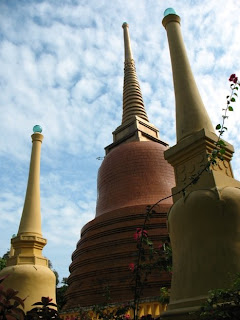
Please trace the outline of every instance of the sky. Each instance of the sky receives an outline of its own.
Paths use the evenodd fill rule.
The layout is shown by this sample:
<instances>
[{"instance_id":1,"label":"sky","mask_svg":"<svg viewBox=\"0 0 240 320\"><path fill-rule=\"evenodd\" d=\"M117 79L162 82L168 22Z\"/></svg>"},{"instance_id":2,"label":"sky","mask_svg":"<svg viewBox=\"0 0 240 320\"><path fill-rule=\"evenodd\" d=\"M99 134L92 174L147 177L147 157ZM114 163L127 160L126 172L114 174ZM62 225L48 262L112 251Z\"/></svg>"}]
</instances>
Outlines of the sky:
<instances>
[{"instance_id":1,"label":"sky","mask_svg":"<svg viewBox=\"0 0 240 320\"><path fill-rule=\"evenodd\" d=\"M233 72L240 76L240 48L239 41L240 19L240 2L231 0L191 0L75 0L20 1L14 0L0 0L0 214L0 257L9 249L11 236L17 233L25 197L30 159L32 127L37 124L42 125L44 137L41 156L41 207L43 236L49 240L42 254L52 261L53 268L57 270L61 279L69 275L68 268L83 226L95 217L98 169L105 154L104 148L112 142L112 131L121 124L124 51L122 23L128 22L134 59L146 109L149 119L160 131L160 138L172 146L176 143L175 128L175 105L171 66L166 31L162 25L163 11L171 6L181 18L181 25L183 36L191 66L202 98L214 126L221 122L222 110L226 105L226 96L229 92L229 77ZM232 164L235 177L240 180L240 125L240 103L236 102L226 124L228 130L223 138L235 146L235 152Z\"/></svg>"}]
</instances>

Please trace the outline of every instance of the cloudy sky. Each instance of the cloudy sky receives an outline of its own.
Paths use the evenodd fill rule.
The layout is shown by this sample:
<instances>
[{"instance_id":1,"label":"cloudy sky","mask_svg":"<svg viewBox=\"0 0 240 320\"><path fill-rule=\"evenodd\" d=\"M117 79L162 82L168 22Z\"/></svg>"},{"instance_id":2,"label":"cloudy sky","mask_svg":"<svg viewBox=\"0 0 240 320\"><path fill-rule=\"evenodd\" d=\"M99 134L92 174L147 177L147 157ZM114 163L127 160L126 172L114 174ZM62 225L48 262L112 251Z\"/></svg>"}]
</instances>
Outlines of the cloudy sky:
<instances>
[{"instance_id":1,"label":"cloudy sky","mask_svg":"<svg viewBox=\"0 0 240 320\"><path fill-rule=\"evenodd\" d=\"M205 105L213 122L214 126L219 123L229 90L228 78L233 72L240 76L240 48L239 41L240 19L240 2L231 0L191 0L74 0L58 0L34 1L0 0L0 213L0 257L9 249L11 236L17 232L25 196L31 148L32 127L36 124L42 125L44 138L42 147L41 168L41 191L42 225L43 236L49 240L43 254L52 261L53 266L59 273L61 278L68 276L68 267L83 225L95 217L97 171L102 161L96 158L104 156L104 147L112 142L112 132L121 122L122 106L123 62L124 57L122 27L124 21L129 23L133 54L149 120L160 129L161 138L171 145L175 144L174 96L170 61L166 33L162 25L163 11L172 6L182 19L182 31L192 68ZM236 103L234 111L227 122L228 132L223 138L234 144L236 150L233 162L235 177L240 180L240 165L238 160L240 156L240 103Z\"/></svg>"}]
</instances>

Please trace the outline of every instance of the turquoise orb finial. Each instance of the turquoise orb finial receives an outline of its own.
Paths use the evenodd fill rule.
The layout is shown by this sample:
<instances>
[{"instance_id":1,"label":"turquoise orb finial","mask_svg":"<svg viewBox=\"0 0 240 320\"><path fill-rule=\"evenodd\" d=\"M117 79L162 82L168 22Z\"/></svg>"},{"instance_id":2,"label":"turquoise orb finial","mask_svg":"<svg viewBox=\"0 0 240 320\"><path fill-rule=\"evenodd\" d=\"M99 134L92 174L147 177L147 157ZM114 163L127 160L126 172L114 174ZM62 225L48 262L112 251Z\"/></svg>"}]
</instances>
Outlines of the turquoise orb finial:
<instances>
[{"instance_id":1,"label":"turquoise orb finial","mask_svg":"<svg viewBox=\"0 0 240 320\"><path fill-rule=\"evenodd\" d=\"M123 27L128 26L128 23L127 22L123 22L122 27L125 28Z\"/></svg>"},{"instance_id":2,"label":"turquoise orb finial","mask_svg":"<svg viewBox=\"0 0 240 320\"><path fill-rule=\"evenodd\" d=\"M33 128L33 132L36 133L41 133L42 131L42 127L39 125L35 125Z\"/></svg>"},{"instance_id":3,"label":"turquoise orb finial","mask_svg":"<svg viewBox=\"0 0 240 320\"><path fill-rule=\"evenodd\" d=\"M166 17L168 15L172 14L176 14L175 10L172 8L167 8L164 12L164 17Z\"/></svg>"}]
</instances>

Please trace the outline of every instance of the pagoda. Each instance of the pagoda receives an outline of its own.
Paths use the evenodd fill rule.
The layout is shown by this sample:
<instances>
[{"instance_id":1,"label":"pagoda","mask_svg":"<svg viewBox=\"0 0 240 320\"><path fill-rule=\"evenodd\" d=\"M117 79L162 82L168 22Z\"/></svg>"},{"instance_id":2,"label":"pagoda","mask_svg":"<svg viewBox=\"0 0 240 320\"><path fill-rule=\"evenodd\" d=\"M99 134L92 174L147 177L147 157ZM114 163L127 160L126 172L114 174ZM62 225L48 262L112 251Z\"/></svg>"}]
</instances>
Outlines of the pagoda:
<instances>
[{"instance_id":1,"label":"pagoda","mask_svg":"<svg viewBox=\"0 0 240 320\"><path fill-rule=\"evenodd\" d=\"M131 48L128 23L123 23L123 28L125 55L124 72L122 122L113 133L113 143L105 147L106 155L99 169L97 184L98 194L95 219L87 223L81 230L81 237L73 254L68 282L69 286L66 295L66 303L62 317L72 314L81 307L90 309L94 306L105 302L107 293L110 302L115 306L133 301L132 280L133 275L129 269L129 265L136 257L136 243L133 238L136 228L141 228L145 218L147 206L155 203L160 199L171 194L171 189L175 184L173 169L164 158L164 151L168 150L168 144L159 138L159 130L149 122L137 76ZM151 275L143 293L140 314L151 314L155 316L160 315L161 307L158 301L161 287L170 287L171 273L156 271ZM170 198L155 207L155 212L148 227L149 237L157 245L168 237L166 222L167 213L172 204L172 199Z\"/></svg>"}]
</instances>

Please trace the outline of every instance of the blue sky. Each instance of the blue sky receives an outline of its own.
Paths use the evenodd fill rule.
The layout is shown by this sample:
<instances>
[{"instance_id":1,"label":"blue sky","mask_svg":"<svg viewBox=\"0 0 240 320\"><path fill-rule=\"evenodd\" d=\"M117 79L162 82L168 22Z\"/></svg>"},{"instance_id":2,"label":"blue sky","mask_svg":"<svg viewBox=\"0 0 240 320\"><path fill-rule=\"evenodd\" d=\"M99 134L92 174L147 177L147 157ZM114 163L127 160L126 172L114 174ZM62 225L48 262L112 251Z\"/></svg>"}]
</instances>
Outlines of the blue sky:
<instances>
[{"instance_id":1,"label":"blue sky","mask_svg":"<svg viewBox=\"0 0 240 320\"><path fill-rule=\"evenodd\" d=\"M95 158L104 156L104 147L112 142L112 131L121 123L122 109L123 63L124 57L122 27L124 20L129 23L133 54L146 108L150 121L160 129L160 137L171 145L175 144L175 110L172 76L166 32L162 25L163 11L169 7L173 7L182 19L182 31L189 58L202 98L214 125L220 122L229 86L228 77L233 73L240 75L240 61L239 57L240 3L236 1L211 0L193 1L122 0L54 1L12 1L0 1L0 109L1 115L0 138L0 255L4 254L9 247L11 235L17 233L25 196L31 148L32 127L36 124L42 125L44 138L42 147L41 168L41 199L43 236L49 240L43 254L52 261L53 266L59 273L61 278L67 276L72 253L79 239L81 227L95 216L97 172L101 162ZM238 161L240 154L240 105L238 102L227 123L228 131L224 138L234 144L236 150L233 162L235 177L240 179L240 166Z\"/></svg>"}]
</instances>

